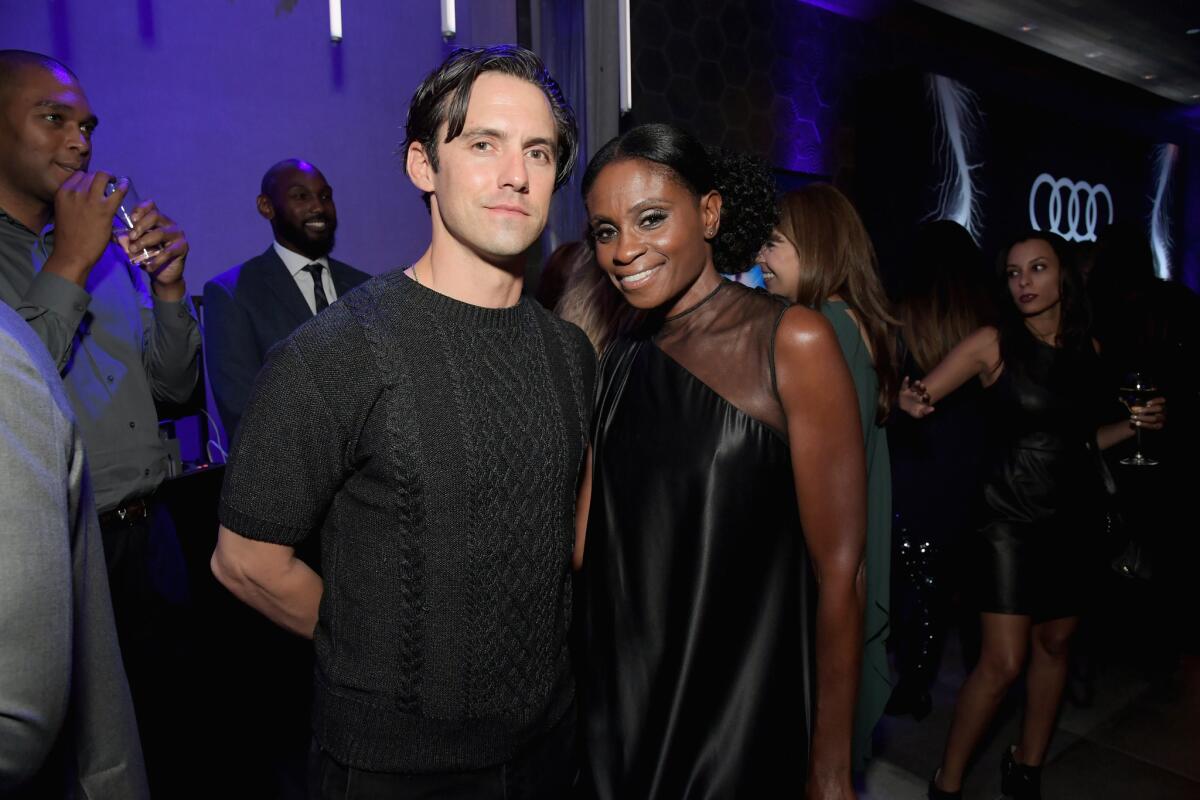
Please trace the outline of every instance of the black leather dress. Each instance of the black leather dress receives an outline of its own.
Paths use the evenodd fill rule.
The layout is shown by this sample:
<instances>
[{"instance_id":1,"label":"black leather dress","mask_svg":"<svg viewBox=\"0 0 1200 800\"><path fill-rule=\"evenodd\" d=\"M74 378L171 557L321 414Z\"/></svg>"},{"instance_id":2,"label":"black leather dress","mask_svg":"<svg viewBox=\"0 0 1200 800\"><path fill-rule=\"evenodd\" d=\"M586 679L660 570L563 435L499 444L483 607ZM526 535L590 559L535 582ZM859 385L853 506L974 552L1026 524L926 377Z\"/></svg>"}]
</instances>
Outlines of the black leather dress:
<instances>
[{"instance_id":1,"label":"black leather dress","mask_svg":"<svg viewBox=\"0 0 1200 800\"><path fill-rule=\"evenodd\" d=\"M1089 584L1103 547L1103 491L1094 440L1104 400L1099 360L1094 353L1065 350L1035 342L1018 358L1006 355L1003 373L988 391L1001 448L984 486L984 519L976 555L976 579L980 611L1028 615L1039 621L1078 615L1086 604Z\"/></svg>"},{"instance_id":2,"label":"black leather dress","mask_svg":"<svg viewBox=\"0 0 1200 800\"><path fill-rule=\"evenodd\" d=\"M619 340L604 355L597 413L593 491L579 601L582 652L579 660L582 731L585 741L584 796L607 799L754 798L802 794L807 765L810 682L807 611L808 577L783 414L775 389L771 353L776 326L785 306L768 294L725 281L719 289L692 311L664 323L653 335Z\"/></svg>"}]
</instances>

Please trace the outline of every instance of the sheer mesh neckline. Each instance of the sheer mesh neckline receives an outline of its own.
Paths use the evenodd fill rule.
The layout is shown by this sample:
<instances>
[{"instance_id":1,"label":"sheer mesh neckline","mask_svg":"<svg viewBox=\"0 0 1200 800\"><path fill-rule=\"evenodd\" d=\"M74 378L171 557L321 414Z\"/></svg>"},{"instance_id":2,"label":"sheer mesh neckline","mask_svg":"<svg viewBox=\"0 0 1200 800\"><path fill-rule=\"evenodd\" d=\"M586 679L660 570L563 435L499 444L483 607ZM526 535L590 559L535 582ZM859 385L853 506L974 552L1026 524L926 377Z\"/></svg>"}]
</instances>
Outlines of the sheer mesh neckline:
<instances>
[{"instance_id":1,"label":"sheer mesh neckline","mask_svg":"<svg viewBox=\"0 0 1200 800\"><path fill-rule=\"evenodd\" d=\"M719 283L703 298L687 309L674 315L665 317L663 321L664 324L673 322L689 315L701 308L716 296L729 281L720 278Z\"/></svg>"},{"instance_id":2,"label":"sheer mesh neckline","mask_svg":"<svg viewBox=\"0 0 1200 800\"><path fill-rule=\"evenodd\" d=\"M716 288L692 307L661 322L651 337L655 346L732 406L778 432L786 433L786 419L774 385L774 334L787 302L770 294L723 279Z\"/></svg>"}]
</instances>

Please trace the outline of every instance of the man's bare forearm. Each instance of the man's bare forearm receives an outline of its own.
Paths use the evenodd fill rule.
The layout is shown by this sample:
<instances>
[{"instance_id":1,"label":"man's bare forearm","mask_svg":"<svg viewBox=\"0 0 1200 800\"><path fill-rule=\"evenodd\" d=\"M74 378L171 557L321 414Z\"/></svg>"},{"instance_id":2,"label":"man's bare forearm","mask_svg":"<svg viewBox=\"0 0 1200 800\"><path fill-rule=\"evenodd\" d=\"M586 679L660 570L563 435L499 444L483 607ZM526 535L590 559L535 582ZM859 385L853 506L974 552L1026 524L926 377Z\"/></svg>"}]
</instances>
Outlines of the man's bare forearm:
<instances>
[{"instance_id":1,"label":"man's bare forearm","mask_svg":"<svg viewBox=\"0 0 1200 800\"><path fill-rule=\"evenodd\" d=\"M315 630L323 587L322 579L306 564L291 553L285 556L277 554L268 559L258 558L256 553L245 545L246 540L223 527L219 535L218 546L211 560L212 571L219 581L237 597L278 625L310 640Z\"/></svg>"}]
</instances>

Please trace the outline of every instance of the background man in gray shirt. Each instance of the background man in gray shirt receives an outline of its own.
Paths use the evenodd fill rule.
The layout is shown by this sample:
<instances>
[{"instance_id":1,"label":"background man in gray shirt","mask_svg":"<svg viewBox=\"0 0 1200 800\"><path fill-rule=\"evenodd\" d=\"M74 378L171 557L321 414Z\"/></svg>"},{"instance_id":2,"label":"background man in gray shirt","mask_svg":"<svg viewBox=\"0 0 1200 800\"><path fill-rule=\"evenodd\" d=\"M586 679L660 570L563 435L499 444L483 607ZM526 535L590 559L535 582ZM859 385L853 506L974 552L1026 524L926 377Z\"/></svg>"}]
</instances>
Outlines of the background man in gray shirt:
<instances>
[{"instance_id":1,"label":"background man in gray shirt","mask_svg":"<svg viewBox=\"0 0 1200 800\"><path fill-rule=\"evenodd\" d=\"M158 433L155 399L183 402L190 396L197 381L200 334L186 294L183 271L189 245L181 229L149 202L134 212L134 229L117 244L112 241L113 215L126 190L123 184L109 197L104 196L108 174L88 172L97 120L76 77L61 63L33 52L0 50L0 300L17 311L45 344L60 373L86 445L100 521L119 638L143 736L152 783L157 765L168 773L171 766L155 757L154 744L169 744L171 737L156 734L155 716L170 714L173 705L168 678L178 660L177 621L170 610L186 597L186 583L180 548L167 514L156 513L149 498L167 473L168 455ZM162 252L139 268L132 265L125 251L160 248Z\"/></svg>"}]
</instances>

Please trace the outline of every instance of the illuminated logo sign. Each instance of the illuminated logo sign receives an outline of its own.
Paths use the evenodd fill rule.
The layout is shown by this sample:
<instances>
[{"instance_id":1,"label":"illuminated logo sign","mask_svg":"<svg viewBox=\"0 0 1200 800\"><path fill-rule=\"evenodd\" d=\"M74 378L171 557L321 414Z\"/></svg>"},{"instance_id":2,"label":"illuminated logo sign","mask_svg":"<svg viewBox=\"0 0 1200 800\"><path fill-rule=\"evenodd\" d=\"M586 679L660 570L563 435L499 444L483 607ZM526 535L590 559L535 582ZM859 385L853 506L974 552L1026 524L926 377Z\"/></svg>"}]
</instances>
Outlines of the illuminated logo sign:
<instances>
[{"instance_id":1,"label":"illuminated logo sign","mask_svg":"<svg viewBox=\"0 0 1200 800\"><path fill-rule=\"evenodd\" d=\"M1065 178L1057 179L1043 172L1033 182L1029 196L1029 211L1030 223L1035 230L1054 232L1068 241L1095 241L1102 205L1107 213L1107 223L1112 224L1114 215L1112 195L1104 184L1093 185L1083 181L1073 181Z\"/></svg>"}]
</instances>

